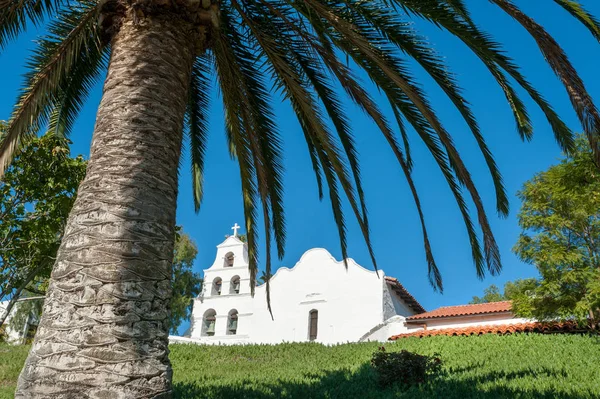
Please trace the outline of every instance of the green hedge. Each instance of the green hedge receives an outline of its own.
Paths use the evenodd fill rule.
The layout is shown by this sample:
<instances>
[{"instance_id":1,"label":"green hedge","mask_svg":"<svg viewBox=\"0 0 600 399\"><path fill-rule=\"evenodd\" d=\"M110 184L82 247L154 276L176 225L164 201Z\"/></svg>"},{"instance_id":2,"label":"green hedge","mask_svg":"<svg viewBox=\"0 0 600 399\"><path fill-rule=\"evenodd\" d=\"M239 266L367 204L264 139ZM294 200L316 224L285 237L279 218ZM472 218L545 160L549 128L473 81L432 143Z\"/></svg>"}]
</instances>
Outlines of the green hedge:
<instances>
[{"instance_id":1,"label":"green hedge","mask_svg":"<svg viewBox=\"0 0 600 399\"><path fill-rule=\"evenodd\" d=\"M402 392L392 388L380 389L369 363L371 355L378 347L378 343L349 344L331 347L325 347L318 344L286 344L271 346L260 345L224 347L185 345L170 346L174 372L175 398L221 398L225 399L308 398L366 399L371 398L540 398L573 399L600 398L600 338L576 335L555 335L522 334L509 336L451 337L408 338L384 345L388 351L405 349L422 354L440 353L444 362L443 376L434 382ZM14 347L0 346L0 398L11 398L19 370L26 356L27 347Z\"/></svg>"}]
</instances>

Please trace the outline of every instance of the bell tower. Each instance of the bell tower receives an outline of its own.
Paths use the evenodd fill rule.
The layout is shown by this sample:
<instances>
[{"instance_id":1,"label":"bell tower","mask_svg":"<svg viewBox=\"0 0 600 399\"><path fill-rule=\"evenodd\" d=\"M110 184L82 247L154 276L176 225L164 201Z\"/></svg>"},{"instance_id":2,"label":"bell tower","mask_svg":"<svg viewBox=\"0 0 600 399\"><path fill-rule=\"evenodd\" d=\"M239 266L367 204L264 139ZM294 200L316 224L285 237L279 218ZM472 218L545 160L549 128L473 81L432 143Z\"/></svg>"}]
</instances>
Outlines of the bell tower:
<instances>
[{"instance_id":1,"label":"bell tower","mask_svg":"<svg viewBox=\"0 0 600 399\"><path fill-rule=\"evenodd\" d=\"M249 311L250 291L250 274L248 268L248 261L247 246L237 234L240 227L237 223L232 227L233 235L227 237L217 248L216 256L212 266L204 270L204 280L203 289L199 297L195 300L193 312L194 324L192 331L192 338L221 339L232 338L247 329L248 325L238 331L238 318L242 317Z\"/></svg>"},{"instance_id":2,"label":"bell tower","mask_svg":"<svg viewBox=\"0 0 600 399\"><path fill-rule=\"evenodd\" d=\"M237 234L239 227L236 223L232 229L234 229L234 235L228 236L222 243L217 246L217 251L215 260L212 266L204 270L204 288L201 295L205 298L224 295L250 293L250 274L248 268L248 262L247 245L241 240Z\"/></svg>"}]
</instances>

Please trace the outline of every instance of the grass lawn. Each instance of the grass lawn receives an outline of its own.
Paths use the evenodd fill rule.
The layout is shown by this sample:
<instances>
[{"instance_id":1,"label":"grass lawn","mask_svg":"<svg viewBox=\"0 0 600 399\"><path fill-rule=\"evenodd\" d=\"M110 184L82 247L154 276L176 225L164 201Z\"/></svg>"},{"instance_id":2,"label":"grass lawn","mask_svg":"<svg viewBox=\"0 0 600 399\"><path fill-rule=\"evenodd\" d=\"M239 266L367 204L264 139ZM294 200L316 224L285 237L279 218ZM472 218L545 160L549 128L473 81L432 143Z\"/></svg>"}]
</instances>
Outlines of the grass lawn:
<instances>
[{"instance_id":1,"label":"grass lawn","mask_svg":"<svg viewBox=\"0 0 600 399\"><path fill-rule=\"evenodd\" d=\"M405 391L379 388L369 364L370 356L378 347L377 343L349 344L331 347L326 347L316 344L285 344L274 346L258 346L210 347L191 345L171 345L171 359L173 364L175 398L263 399L268 398L338 398L342 399L395 398L530 398L567 399L600 398L600 338L587 336L522 334L505 336L488 335L477 337L438 337L402 339L395 343L385 344L387 351L405 349L424 354L440 353L444 362L444 374L437 380L427 385ZM0 345L0 398L11 398L19 371L29 348Z\"/></svg>"}]
</instances>

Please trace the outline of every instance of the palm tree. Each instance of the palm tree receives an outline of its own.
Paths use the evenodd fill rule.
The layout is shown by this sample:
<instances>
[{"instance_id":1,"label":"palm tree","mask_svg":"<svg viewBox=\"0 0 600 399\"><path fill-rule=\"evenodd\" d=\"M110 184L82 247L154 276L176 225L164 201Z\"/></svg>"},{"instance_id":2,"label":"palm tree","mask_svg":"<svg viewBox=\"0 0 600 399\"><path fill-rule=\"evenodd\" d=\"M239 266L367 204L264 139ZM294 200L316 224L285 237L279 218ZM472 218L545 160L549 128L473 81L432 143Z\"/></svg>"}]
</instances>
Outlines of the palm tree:
<instances>
[{"instance_id":1,"label":"palm tree","mask_svg":"<svg viewBox=\"0 0 600 399\"><path fill-rule=\"evenodd\" d=\"M389 144L409 184L420 217L431 285L440 290L443 284L431 250L421 205L410 174L413 163L408 138L422 140L434 157L453 194L464 219L478 276L501 270L500 255L479 194L449 132L443 126L404 60L411 57L434 79L466 121L486 161L496 192L496 208L501 216L508 213L508 201L499 172L477 122L454 77L429 43L408 22L415 18L427 19L466 44L488 69L506 96L522 139L530 139L533 129L523 100L515 89L521 87L544 112L562 149L573 150L573 135L551 106L527 80L497 42L475 24L462 0L0 0L0 50L32 24L47 24L47 34L39 42L30 62L25 85L0 145L0 171L5 169L20 148L43 127L66 137L93 84L105 75L103 94L98 111L86 178L80 187L55 264L39 330L19 380L18 398L53 397L170 397L171 368L168 357L167 322L178 178L177 172L184 132L190 145L194 200L197 211L203 196L203 170L208 131L207 116L211 76L216 76L224 104L229 151L239 163L253 287L257 269L257 230L261 220L265 231L267 276L270 272L272 238L281 259L285 245L285 226L282 197L282 142L270 102L273 91L285 96L300 121L322 198L326 186L338 229L343 257L347 258L345 221L341 201L345 197L368 245L375 266L356 147L336 84L372 119ZM500 13L506 13L519 22L536 41L544 57L564 85L595 152L598 161L600 115L579 77L555 39L509 0L490 0ZM599 39L600 23L574 0L554 0ZM391 106L393 126L355 74L360 68L374 83ZM475 207L480 233L470 215L465 192Z\"/></svg>"}]
</instances>

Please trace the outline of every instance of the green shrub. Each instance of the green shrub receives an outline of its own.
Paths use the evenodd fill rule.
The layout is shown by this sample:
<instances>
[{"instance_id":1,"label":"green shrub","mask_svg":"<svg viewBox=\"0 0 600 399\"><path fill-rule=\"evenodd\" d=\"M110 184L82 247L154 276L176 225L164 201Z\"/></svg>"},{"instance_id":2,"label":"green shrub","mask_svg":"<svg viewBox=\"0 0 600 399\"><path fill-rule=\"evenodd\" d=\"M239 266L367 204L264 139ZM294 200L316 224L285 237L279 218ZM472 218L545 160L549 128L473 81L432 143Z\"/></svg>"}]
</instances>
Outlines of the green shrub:
<instances>
[{"instance_id":1,"label":"green shrub","mask_svg":"<svg viewBox=\"0 0 600 399\"><path fill-rule=\"evenodd\" d=\"M371 364L377 375L379 383L382 387L388 387L394 385L399 385L403 387L408 387L414 385L419 385L438 376L441 372L442 362L438 353L436 353L432 356L422 355L404 350L397 352L386 352L385 347L381 347L372 355Z\"/></svg>"}]
</instances>

